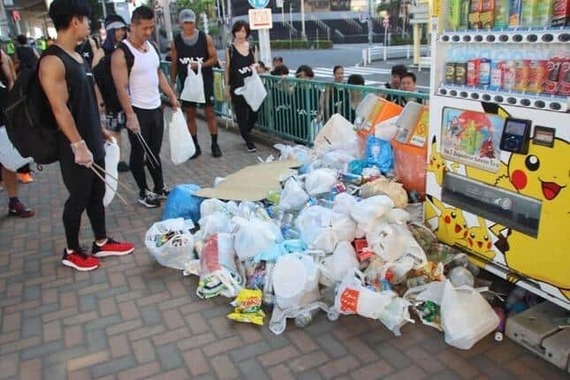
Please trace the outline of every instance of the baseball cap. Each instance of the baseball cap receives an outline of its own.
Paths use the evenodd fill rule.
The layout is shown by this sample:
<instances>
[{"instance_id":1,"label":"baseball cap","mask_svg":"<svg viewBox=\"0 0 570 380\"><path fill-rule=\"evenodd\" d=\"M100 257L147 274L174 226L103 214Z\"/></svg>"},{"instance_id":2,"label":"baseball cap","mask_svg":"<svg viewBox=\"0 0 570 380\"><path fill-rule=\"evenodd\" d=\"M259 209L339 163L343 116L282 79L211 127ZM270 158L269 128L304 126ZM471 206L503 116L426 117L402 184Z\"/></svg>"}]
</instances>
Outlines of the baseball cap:
<instances>
[{"instance_id":1,"label":"baseball cap","mask_svg":"<svg viewBox=\"0 0 570 380\"><path fill-rule=\"evenodd\" d=\"M127 26L123 18L119 15L115 14L111 14L106 17L104 21L105 29L106 30L125 28L127 27Z\"/></svg>"},{"instance_id":2,"label":"baseball cap","mask_svg":"<svg viewBox=\"0 0 570 380\"><path fill-rule=\"evenodd\" d=\"M179 14L178 20L182 23L187 22L194 22L196 21L196 17L194 12L192 10L188 9L183 9Z\"/></svg>"}]
</instances>

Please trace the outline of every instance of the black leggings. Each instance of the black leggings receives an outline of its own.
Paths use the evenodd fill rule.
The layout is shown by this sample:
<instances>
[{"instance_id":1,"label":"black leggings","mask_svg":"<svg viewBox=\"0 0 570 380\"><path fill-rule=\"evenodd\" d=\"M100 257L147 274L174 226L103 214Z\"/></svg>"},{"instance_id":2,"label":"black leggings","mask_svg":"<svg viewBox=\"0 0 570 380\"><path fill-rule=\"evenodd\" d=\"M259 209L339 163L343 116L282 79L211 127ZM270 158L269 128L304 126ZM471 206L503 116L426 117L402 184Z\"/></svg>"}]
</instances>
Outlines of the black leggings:
<instances>
[{"instance_id":1,"label":"black leggings","mask_svg":"<svg viewBox=\"0 0 570 380\"><path fill-rule=\"evenodd\" d=\"M163 112L160 108L151 110L142 109L133 107L133 109L138 118L141 134L155 157L158 161L158 165L152 158L147 157L147 165L154 184L154 191L158 191L163 190L164 186L163 175L160 156L160 152L163 138L164 130ZM145 151L138 137L129 130L128 134L131 146L130 160L129 165L134 178L139 188L141 197L148 188L144 169Z\"/></svg>"},{"instance_id":2,"label":"black leggings","mask_svg":"<svg viewBox=\"0 0 570 380\"><path fill-rule=\"evenodd\" d=\"M68 249L76 250L80 248L79 236L82 213L86 210L94 234L95 240L101 240L106 238L105 210L103 204L103 200L105 193L105 183L94 174L91 169L82 166L75 163L74 155L66 138L64 142L60 143L60 158L59 162L62 179L69 193L69 197L65 203L63 213L63 221ZM99 159L94 162L104 168L105 164L104 159Z\"/></svg>"},{"instance_id":3,"label":"black leggings","mask_svg":"<svg viewBox=\"0 0 570 380\"><path fill-rule=\"evenodd\" d=\"M254 146L253 140L250 133L254 126L257 120L257 112L254 112L241 95L233 95L233 105L240 133L243 139L246 143L248 148L253 148Z\"/></svg>"}]
</instances>

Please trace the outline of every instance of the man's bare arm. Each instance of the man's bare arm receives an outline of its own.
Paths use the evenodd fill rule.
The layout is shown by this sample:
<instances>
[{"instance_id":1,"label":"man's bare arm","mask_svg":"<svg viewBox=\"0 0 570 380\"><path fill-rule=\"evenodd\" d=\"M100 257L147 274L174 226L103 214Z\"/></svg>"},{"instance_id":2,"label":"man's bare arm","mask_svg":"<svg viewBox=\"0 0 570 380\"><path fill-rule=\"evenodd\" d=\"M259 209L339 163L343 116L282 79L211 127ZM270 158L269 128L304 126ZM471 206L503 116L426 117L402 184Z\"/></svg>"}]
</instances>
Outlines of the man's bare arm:
<instances>
[{"instance_id":1,"label":"man's bare arm","mask_svg":"<svg viewBox=\"0 0 570 380\"><path fill-rule=\"evenodd\" d=\"M114 83L116 88L119 101L127 117L134 115L134 111L131 104L128 92L129 82L127 64L124 52L120 49L116 49L111 58L111 71Z\"/></svg>"},{"instance_id":2,"label":"man's bare arm","mask_svg":"<svg viewBox=\"0 0 570 380\"><path fill-rule=\"evenodd\" d=\"M207 46L208 56L209 58L204 62L203 67L211 67L215 66L216 62L218 61L217 54L214 43L212 39L209 35L206 35Z\"/></svg>"},{"instance_id":3,"label":"man's bare arm","mask_svg":"<svg viewBox=\"0 0 570 380\"><path fill-rule=\"evenodd\" d=\"M4 51L0 51L2 63L1 68L3 72L7 82L5 85L8 89L9 90L13 87L15 80L15 78L12 72L10 65L10 58Z\"/></svg>"},{"instance_id":4,"label":"man's bare arm","mask_svg":"<svg viewBox=\"0 0 570 380\"><path fill-rule=\"evenodd\" d=\"M71 143L76 143L82 140L82 138L78 131L72 115L67 105L69 95L65 78L65 68L63 62L55 56L47 56L42 59L39 68L39 79L51 107L57 123L60 129Z\"/></svg>"}]
</instances>

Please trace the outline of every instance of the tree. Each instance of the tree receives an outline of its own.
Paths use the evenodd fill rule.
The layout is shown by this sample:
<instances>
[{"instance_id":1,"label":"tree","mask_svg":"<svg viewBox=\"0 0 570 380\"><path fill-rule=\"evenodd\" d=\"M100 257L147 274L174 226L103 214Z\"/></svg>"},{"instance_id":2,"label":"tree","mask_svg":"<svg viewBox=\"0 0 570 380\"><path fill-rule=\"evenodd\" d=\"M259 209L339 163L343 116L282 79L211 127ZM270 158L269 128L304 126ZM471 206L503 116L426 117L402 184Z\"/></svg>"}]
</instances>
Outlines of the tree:
<instances>
[{"instance_id":1,"label":"tree","mask_svg":"<svg viewBox=\"0 0 570 380\"><path fill-rule=\"evenodd\" d=\"M195 13L197 17L202 13L206 13L209 19L214 19L216 15L215 6L215 0L177 0L176 2L177 6L180 10L185 8L192 9Z\"/></svg>"}]
</instances>

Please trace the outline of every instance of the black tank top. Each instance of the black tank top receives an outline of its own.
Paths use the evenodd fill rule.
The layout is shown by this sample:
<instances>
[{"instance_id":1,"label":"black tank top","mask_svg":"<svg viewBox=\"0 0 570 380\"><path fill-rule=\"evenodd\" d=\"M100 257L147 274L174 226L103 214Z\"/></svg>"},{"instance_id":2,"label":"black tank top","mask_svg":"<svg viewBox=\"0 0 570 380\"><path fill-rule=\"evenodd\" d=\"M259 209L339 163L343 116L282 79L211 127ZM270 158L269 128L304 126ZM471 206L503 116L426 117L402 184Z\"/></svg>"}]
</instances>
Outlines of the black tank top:
<instances>
[{"instance_id":1,"label":"black tank top","mask_svg":"<svg viewBox=\"0 0 570 380\"><path fill-rule=\"evenodd\" d=\"M244 78L252 75L252 71L250 67L255 61L254 53L255 49L251 44L247 56L243 56L237 49L233 43L229 46L230 68L230 87L232 91L236 88L242 87L244 84Z\"/></svg>"},{"instance_id":2,"label":"black tank top","mask_svg":"<svg viewBox=\"0 0 570 380\"><path fill-rule=\"evenodd\" d=\"M92 153L95 160L100 160L104 158L104 144L94 87L94 79L91 70L85 59L82 64L78 62L60 47L56 45L52 45L44 51L43 55L53 55L58 57L63 63L66 71L65 77L69 94L68 107L69 107L79 133Z\"/></svg>"},{"instance_id":3,"label":"black tank top","mask_svg":"<svg viewBox=\"0 0 570 380\"><path fill-rule=\"evenodd\" d=\"M188 73L188 64L194 63L203 63L210 58L208 52L206 34L200 31L196 31L199 33L197 41L194 45L190 46L184 42L181 34L177 35L174 40L176 50L178 58L178 74L182 84L184 83ZM213 82L213 74L212 67L202 67L202 75L204 79L204 85L207 86L207 82Z\"/></svg>"},{"instance_id":4,"label":"black tank top","mask_svg":"<svg viewBox=\"0 0 570 380\"><path fill-rule=\"evenodd\" d=\"M90 42L90 38L88 37L84 42L76 46L75 50L81 55L84 60L88 63L89 67L92 67L92 65L94 53Z\"/></svg>"}]
</instances>

